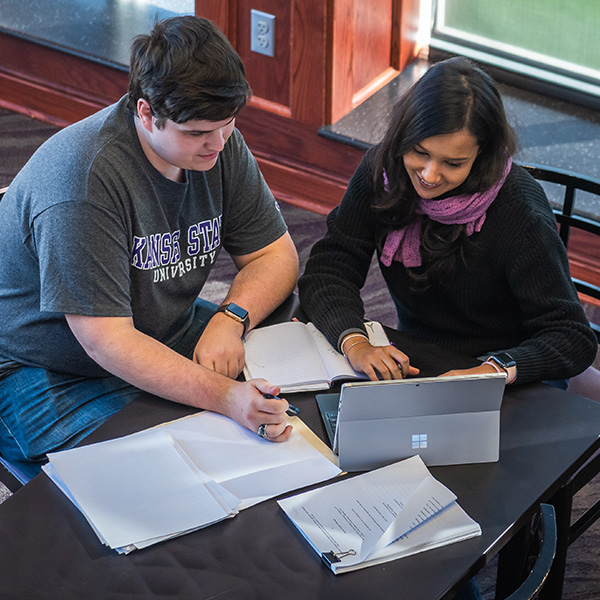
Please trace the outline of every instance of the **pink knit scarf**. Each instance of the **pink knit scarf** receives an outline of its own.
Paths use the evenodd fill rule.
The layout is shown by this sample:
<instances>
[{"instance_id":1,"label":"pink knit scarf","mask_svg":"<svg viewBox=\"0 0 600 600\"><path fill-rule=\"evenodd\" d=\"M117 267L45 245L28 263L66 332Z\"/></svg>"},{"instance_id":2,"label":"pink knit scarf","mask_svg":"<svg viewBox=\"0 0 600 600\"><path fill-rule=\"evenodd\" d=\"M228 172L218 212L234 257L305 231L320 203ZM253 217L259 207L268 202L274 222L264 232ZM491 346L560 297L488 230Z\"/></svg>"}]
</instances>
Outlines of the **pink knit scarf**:
<instances>
[{"instance_id":1,"label":"pink knit scarf","mask_svg":"<svg viewBox=\"0 0 600 600\"><path fill-rule=\"evenodd\" d=\"M509 158L502 176L499 181L486 191L473 194L464 194L439 200L418 198L416 211L417 217L413 222L397 230L391 232L387 235L380 261L386 266L390 266L393 259L402 263L407 267L419 267L422 262L420 251L420 245L422 222L422 215L426 215L435 221L445 224L466 224L466 232L468 236L480 231L485 219L487 210L495 198L506 179L511 167L513 159ZM384 180L387 185L387 178L384 173Z\"/></svg>"}]
</instances>

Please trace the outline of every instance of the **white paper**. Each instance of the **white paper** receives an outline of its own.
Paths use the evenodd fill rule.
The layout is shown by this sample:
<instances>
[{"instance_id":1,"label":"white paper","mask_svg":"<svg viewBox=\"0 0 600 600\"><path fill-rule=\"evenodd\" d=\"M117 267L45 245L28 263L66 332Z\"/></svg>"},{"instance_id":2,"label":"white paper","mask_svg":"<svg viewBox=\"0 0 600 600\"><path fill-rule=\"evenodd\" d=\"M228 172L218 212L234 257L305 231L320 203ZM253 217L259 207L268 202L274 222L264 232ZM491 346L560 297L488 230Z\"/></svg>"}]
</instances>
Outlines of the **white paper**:
<instances>
[{"instance_id":1,"label":"white paper","mask_svg":"<svg viewBox=\"0 0 600 600\"><path fill-rule=\"evenodd\" d=\"M224 416L206 411L189 417L121 438L61 452L49 454L49 463L43 467L44 471L81 511L103 543L123 554L199 528L235 515L237 511L279 494L328 479L340 473L340 469L294 430L288 441L278 444L266 441Z\"/></svg>"},{"instance_id":2,"label":"white paper","mask_svg":"<svg viewBox=\"0 0 600 600\"><path fill-rule=\"evenodd\" d=\"M240 510L274 496L334 477L342 471L328 460L294 429L286 442L279 444L264 440L232 420L219 414L206 411L189 418L180 420L163 427L190 458L197 467L240 499Z\"/></svg>"},{"instance_id":3,"label":"white paper","mask_svg":"<svg viewBox=\"0 0 600 600\"><path fill-rule=\"evenodd\" d=\"M420 457L416 456L406 460L296 496L279 501L281 507L319 554L333 552L343 557L340 563L334 563L333 570L340 572L376 561L389 560L399 554L418 551L457 539L477 534L478 526L465 514L456 503L454 494L431 476ZM447 510L454 519L452 527L459 523L460 532L445 530L447 519L442 518Z\"/></svg>"},{"instance_id":4,"label":"white paper","mask_svg":"<svg viewBox=\"0 0 600 600\"><path fill-rule=\"evenodd\" d=\"M481 528L455 501L442 511L436 514L435 518L429 519L393 543L378 549L374 549L373 553L358 567L362 568L409 556L420 552L469 539L481 535ZM342 573L356 569L356 566L345 566L343 561L331 566L335 573Z\"/></svg>"},{"instance_id":5,"label":"white paper","mask_svg":"<svg viewBox=\"0 0 600 600\"><path fill-rule=\"evenodd\" d=\"M168 435L158 429L150 435L130 436L49 455L53 471L57 471L63 484L107 545L118 548L143 540L165 536L203 526L226 518L232 512L225 509L184 460Z\"/></svg>"}]
</instances>

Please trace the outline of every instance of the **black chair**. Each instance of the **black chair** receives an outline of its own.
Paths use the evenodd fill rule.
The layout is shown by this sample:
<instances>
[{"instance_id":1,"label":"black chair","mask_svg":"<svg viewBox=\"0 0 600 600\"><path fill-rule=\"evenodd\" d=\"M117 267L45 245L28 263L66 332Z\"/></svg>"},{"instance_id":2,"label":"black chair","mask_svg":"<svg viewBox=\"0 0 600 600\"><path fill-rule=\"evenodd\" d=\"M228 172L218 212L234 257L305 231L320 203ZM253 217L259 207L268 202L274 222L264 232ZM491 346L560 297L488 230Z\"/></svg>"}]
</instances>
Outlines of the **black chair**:
<instances>
[{"instance_id":1,"label":"black chair","mask_svg":"<svg viewBox=\"0 0 600 600\"><path fill-rule=\"evenodd\" d=\"M553 210L559 225L559 234L568 251L573 231L586 232L594 236L599 236L595 246L600 248L600 221L591 216L586 216L576 208L576 200L582 194L586 193L596 196L596 201L600 207L600 180L595 179L562 169L534 164L523 164L522 166L537 180L553 184L546 191L552 203L555 189L562 193L562 206L556 206ZM594 299L600 303L600 287L589 281L584 280L578 277L572 277L573 281L577 290L580 294ZM590 322L593 328L600 342L600 323Z\"/></svg>"},{"instance_id":2,"label":"black chair","mask_svg":"<svg viewBox=\"0 0 600 600\"><path fill-rule=\"evenodd\" d=\"M19 489L24 485L22 481L17 478L0 458L0 483L12 493L16 492Z\"/></svg>"},{"instance_id":3,"label":"black chair","mask_svg":"<svg viewBox=\"0 0 600 600\"><path fill-rule=\"evenodd\" d=\"M533 525L530 540L531 546L527 561L530 565L526 565L528 572L520 586L511 594L504 600L534 600L539 597L548 578L555 556L557 544L557 536L556 517L554 507L549 504L540 504L540 508Z\"/></svg>"},{"instance_id":4,"label":"black chair","mask_svg":"<svg viewBox=\"0 0 600 600\"><path fill-rule=\"evenodd\" d=\"M536 179L549 184L543 187L554 206L553 210L559 226L559 234L568 251L573 245L573 238L584 232L590 241L590 246L600 249L600 220L593 215L586 215L576 203L587 195L595 202L596 206L600 206L600 180L595 179L562 169L534 164L521 165ZM594 523L600 518L600 500L591 507L571 525L571 514L573 497L600 472L600 452L596 452L554 496L551 503L557 508L557 525L559 544L548 586L553 597L561 598L567 551L569 546ZM590 367L586 372L571 380L569 391L587 397L600 400L600 375L597 368ZM592 282L580 277L572 277L575 287L585 302L585 296L600 302L600 288ZM600 342L600 323L590 318L590 323ZM558 190L562 196L562 202L556 202L555 195Z\"/></svg>"}]
</instances>

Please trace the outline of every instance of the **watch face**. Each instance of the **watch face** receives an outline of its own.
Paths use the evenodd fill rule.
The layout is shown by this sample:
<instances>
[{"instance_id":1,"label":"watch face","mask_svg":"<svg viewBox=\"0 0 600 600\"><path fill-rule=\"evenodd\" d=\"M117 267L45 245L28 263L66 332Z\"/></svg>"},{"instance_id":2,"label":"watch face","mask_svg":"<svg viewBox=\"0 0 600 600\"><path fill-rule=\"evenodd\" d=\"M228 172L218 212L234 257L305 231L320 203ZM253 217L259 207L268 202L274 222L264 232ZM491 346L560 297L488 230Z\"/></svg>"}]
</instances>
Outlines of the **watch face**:
<instances>
[{"instance_id":1,"label":"watch face","mask_svg":"<svg viewBox=\"0 0 600 600\"><path fill-rule=\"evenodd\" d=\"M505 353L499 353L493 356L501 366L505 368L509 368L515 366L516 362L514 360L509 354Z\"/></svg>"},{"instance_id":2,"label":"watch face","mask_svg":"<svg viewBox=\"0 0 600 600\"><path fill-rule=\"evenodd\" d=\"M247 319L248 315L248 311L247 311L241 307L234 303L230 303L224 308L233 315L241 320Z\"/></svg>"}]
</instances>

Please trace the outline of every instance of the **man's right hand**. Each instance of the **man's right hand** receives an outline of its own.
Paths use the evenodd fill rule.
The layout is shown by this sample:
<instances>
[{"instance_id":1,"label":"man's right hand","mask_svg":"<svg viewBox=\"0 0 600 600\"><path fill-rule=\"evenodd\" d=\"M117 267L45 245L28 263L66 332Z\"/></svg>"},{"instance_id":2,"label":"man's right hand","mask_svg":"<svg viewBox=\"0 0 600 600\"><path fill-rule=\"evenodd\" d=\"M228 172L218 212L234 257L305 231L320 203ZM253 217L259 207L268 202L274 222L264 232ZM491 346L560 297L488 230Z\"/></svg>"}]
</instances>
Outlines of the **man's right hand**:
<instances>
[{"instance_id":1,"label":"man's right hand","mask_svg":"<svg viewBox=\"0 0 600 600\"><path fill-rule=\"evenodd\" d=\"M265 395L277 396L281 389L263 380L239 382L197 364L136 329L131 317L95 317L75 315L66 315L66 319L74 335L91 358L107 371L141 389L166 399L224 414L255 433L261 425L266 425L267 440L279 442L288 439L292 428L285 422L285 413L289 406L287 401L273 398L265 398Z\"/></svg>"},{"instance_id":2,"label":"man's right hand","mask_svg":"<svg viewBox=\"0 0 600 600\"><path fill-rule=\"evenodd\" d=\"M282 442L288 439L291 434L292 426L287 423L285 416L290 404L284 399L271 398L266 396L278 396L280 388L269 383L263 379L254 379L232 385L227 395L224 413L242 425L255 433L264 425L264 439L274 442Z\"/></svg>"}]
</instances>

